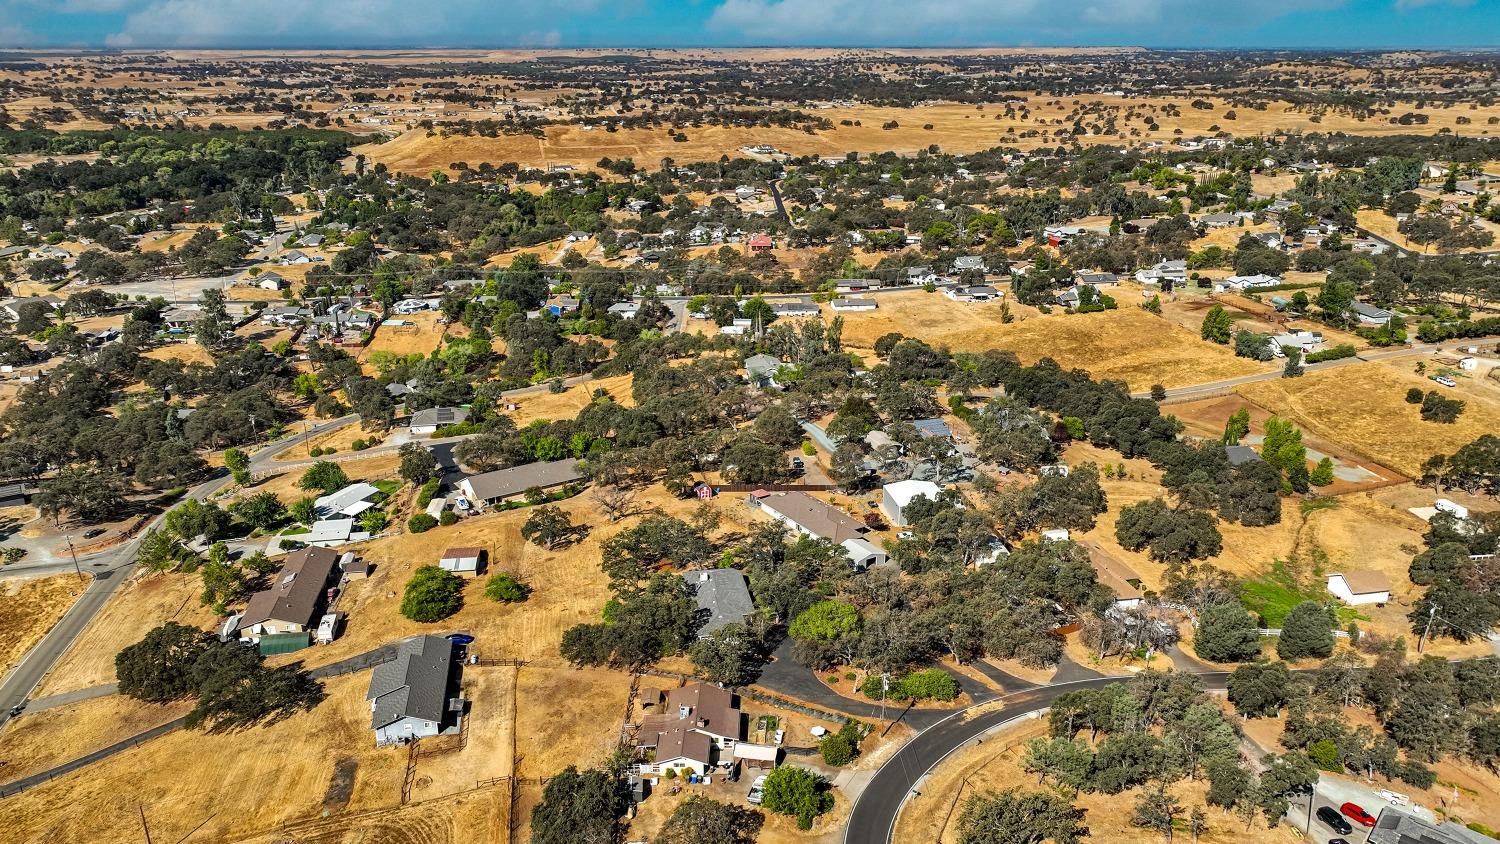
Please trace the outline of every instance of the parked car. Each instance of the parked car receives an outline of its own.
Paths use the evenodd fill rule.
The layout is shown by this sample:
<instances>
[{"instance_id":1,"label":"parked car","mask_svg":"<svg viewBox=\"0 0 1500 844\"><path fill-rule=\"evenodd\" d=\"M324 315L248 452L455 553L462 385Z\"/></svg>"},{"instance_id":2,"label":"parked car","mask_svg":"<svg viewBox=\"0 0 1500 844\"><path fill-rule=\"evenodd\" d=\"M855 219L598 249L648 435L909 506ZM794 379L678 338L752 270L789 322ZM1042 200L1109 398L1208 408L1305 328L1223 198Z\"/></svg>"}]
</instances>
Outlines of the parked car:
<instances>
[{"instance_id":1,"label":"parked car","mask_svg":"<svg viewBox=\"0 0 1500 844\"><path fill-rule=\"evenodd\" d=\"M1349 844L1348 839L1338 838L1333 838L1329 840L1328 844Z\"/></svg>"},{"instance_id":2,"label":"parked car","mask_svg":"<svg viewBox=\"0 0 1500 844\"><path fill-rule=\"evenodd\" d=\"M1348 834L1352 832L1352 826L1338 811L1331 807L1326 806L1318 809L1316 815L1325 824L1340 834Z\"/></svg>"},{"instance_id":3,"label":"parked car","mask_svg":"<svg viewBox=\"0 0 1500 844\"><path fill-rule=\"evenodd\" d=\"M1456 382L1453 378L1443 375L1432 376L1432 380L1441 385L1448 387L1456 387Z\"/></svg>"},{"instance_id":4,"label":"parked car","mask_svg":"<svg viewBox=\"0 0 1500 844\"><path fill-rule=\"evenodd\" d=\"M106 533L106 529L102 528L94 528L85 532L82 536L86 539L93 539Z\"/></svg>"},{"instance_id":5,"label":"parked car","mask_svg":"<svg viewBox=\"0 0 1500 844\"><path fill-rule=\"evenodd\" d=\"M1373 827L1376 822L1375 817L1371 815L1360 806L1351 802L1346 802L1340 807L1343 814L1361 825L1368 827Z\"/></svg>"},{"instance_id":6,"label":"parked car","mask_svg":"<svg viewBox=\"0 0 1500 844\"><path fill-rule=\"evenodd\" d=\"M763 799L763 794L766 775L760 775L753 781L747 796L747 801L752 805L760 805Z\"/></svg>"}]
</instances>

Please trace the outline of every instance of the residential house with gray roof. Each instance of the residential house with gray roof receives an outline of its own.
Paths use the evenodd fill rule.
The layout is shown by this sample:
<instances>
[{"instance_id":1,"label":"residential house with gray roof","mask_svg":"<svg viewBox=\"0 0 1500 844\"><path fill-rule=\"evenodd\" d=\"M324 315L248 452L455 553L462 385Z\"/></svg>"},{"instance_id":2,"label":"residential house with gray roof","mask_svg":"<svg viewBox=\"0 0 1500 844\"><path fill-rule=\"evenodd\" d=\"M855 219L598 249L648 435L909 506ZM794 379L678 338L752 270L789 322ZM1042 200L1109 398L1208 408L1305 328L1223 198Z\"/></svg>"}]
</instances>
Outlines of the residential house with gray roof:
<instances>
[{"instance_id":1,"label":"residential house with gray roof","mask_svg":"<svg viewBox=\"0 0 1500 844\"><path fill-rule=\"evenodd\" d=\"M453 644L447 639L425 635L405 639L398 643L396 658L373 668L367 697L372 713L371 727L374 732L377 746L405 743L424 737L440 735L446 725L456 724L462 713L463 700L448 698L449 689L453 686Z\"/></svg>"}]
</instances>

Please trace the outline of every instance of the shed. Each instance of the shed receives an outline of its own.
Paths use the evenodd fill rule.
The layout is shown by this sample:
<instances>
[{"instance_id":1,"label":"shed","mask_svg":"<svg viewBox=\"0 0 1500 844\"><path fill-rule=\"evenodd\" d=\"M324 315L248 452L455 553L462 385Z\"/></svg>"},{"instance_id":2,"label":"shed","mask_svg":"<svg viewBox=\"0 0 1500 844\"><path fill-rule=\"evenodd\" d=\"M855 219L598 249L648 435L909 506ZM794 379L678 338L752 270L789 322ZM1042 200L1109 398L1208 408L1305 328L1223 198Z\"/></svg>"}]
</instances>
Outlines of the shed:
<instances>
[{"instance_id":1,"label":"shed","mask_svg":"<svg viewBox=\"0 0 1500 844\"><path fill-rule=\"evenodd\" d=\"M460 574L474 574L478 572L479 566L484 555L484 549L476 547L456 547L447 549L439 561L439 566L444 570Z\"/></svg>"},{"instance_id":2,"label":"shed","mask_svg":"<svg viewBox=\"0 0 1500 844\"><path fill-rule=\"evenodd\" d=\"M935 501L941 492L941 488L933 482L916 480L905 480L883 485L882 492L881 510L894 526L910 524L904 513L911 502L917 498L924 497Z\"/></svg>"},{"instance_id":3,"label":"shed","mask_svg":"<svg viewBox=\"0 0 1500 844\"><path fill-rule=\"evenodd\" d=\"M1375 571L1351 570L1332 573L1327 576L1327 590L1346 604L1353 605L1374 604L1383 605L1388 602L1390 597L1388 580L1384 574Z\"/></svg>"}]
</instances>

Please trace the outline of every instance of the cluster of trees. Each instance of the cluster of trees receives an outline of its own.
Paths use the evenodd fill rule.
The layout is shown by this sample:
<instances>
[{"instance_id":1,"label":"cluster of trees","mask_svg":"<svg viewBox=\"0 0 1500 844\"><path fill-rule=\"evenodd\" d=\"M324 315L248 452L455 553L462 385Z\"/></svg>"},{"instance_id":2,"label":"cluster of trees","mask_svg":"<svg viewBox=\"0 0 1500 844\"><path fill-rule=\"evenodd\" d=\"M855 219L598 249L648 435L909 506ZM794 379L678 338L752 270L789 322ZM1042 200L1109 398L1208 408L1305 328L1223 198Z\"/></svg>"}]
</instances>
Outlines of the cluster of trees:
<instances>
[{"instance_id":1,"label":"cluster of trees","mask_svg":"<svg viewBox=\"0 0 1500 844\"><path fill-rule=\"evenodd\" d=\"M1500 620L1500 565L1493 556L1500 542L1500 513L1488 513L1461 520L1449 513L1440 511L1431 520L1424 538L1427 548L1413 557L1409 570L1412 581L1427 588L1409 615L1412 632L1423 639L1433 636L1443 636L1463 641L1488 635Z\"/></svg>"},{"instance_id":2,"label":"cluster of trees","mask_svg":"<svg viewBox=\"0 0 1500 844\"><path fill-rule=\"evenodd\" d=\"M235 642L219 642L213 635L171 621L150 631L141 641L128 647L115 656L116 673L121 693L144 702L161 703L190 698L196 702L187 717L187 726L217 732L255 727L315 707L324 697L322 686L296 665L271 668L265 666L258 651Z\"/></svg>"},{"instance_id":3,"label":"cluster of trees","mask_svg":"<svg viewBox=\"0 0 1500 844\"><path fill-rule=\"evenodd\" d=\"M1423 789L1432 786L1436 776L1427 765L1451 756L1463 756L1492 769L1500 765L1500 665L1481 659L1453 662L1430 656L1408 663L1399 647L1382 646L1373 664L1366 665L1358 652L1344 651L1327 660L1311 674L1294 674L1282 663L1251 663L1237 668L1228 681L1229 698L1239 713L1252 719L1287 713L1281 744L1304 751L1320 768L1402 780ZM1356 722L1349 712L1366 709L1378 723L1377 730Z\"/></svg>"},{"instance_id":4,"label":"cluster of trees","mask_svg":"<svg viewBox=\"0 0 1500 844\"><path fill-rule=\"evenodd\" d=\"M1182 779L1208 778L1207 805L1242 813L1248 820L1259 812L1270 827L1278 823L1288 808L1287 796L1317 781L1317 772L1305 755L1297 752L1262 759L1258 777L1242 760L1238 732L1203 689L1201 681L1189 675L1148 672L1124 682L1059 695L1049 713L1050 737L1029 741L1022 764L1026 771L1037 774L1039 784L1048 780L1065 789L1113 794L1139 786L1156 786L1143 792L1135 809L1138 824L1156 827L1162 814L1168 815L1163 830L1181 810L1165 793L1164 786ZM1077 737L1087 731L1087 742Z\"/></svg>"}]
</instances>

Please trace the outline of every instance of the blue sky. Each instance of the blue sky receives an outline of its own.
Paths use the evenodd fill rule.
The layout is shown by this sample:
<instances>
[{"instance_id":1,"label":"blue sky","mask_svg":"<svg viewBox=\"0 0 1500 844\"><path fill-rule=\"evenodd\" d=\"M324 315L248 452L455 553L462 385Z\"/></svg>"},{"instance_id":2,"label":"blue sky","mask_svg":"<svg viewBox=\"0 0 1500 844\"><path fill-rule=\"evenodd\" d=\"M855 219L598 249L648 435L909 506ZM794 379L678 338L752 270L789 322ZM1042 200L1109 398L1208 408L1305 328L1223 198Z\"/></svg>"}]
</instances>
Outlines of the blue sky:
<instances>
[{"instance_id":1,"label":"blue sky","mask_svg":"<svg viewBox=\"0 0 1500 844\"><path fill-rule=\"evenodd\" d=\"M1027 0L0 0L0 46L225 47L334 47L805 46L1011 46L1138 45L1172 47L1500 47L1500 0Z\"/></svg>"}]
</instances>

